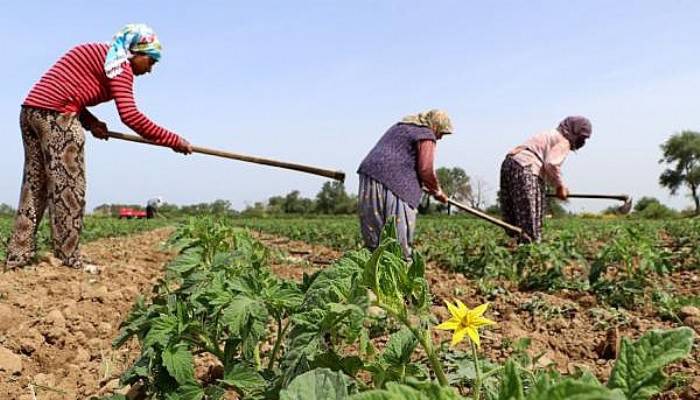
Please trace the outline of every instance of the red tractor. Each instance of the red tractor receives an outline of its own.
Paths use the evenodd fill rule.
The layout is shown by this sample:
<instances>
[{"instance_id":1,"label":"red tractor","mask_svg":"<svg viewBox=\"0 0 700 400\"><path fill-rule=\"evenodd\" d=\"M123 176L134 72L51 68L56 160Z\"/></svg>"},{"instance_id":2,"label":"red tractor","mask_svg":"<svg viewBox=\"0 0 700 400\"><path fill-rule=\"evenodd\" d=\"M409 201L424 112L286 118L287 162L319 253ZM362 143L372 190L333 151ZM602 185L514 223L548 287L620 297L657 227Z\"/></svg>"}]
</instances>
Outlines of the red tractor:
<instances>
[{"instance_id":1,"label":"red tractor","mask_svg":"<svg viewBox=\"0 0 700 400\"><path fill-rule=\"evenodd\" d=\"M147 217L146 211L144 211L138 210L130 208L121 208L119 211L119 219L142 219Z\"/></svg>"}]
</instances>

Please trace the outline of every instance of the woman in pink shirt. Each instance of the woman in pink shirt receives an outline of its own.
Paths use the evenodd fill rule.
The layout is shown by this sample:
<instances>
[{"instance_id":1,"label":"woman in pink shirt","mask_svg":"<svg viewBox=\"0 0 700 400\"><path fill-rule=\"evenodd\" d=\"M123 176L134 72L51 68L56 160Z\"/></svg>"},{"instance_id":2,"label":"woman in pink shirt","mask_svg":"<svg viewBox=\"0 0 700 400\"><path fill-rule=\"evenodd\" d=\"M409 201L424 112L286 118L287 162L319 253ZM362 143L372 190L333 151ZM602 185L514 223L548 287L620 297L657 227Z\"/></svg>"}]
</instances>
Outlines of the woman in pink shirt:
<instances>
[{"instance_id":1,"label":"woman in pink shirt","mask_svg":"<svg viewBox=\"0 0 700 400\"><path fill-rule=\"evenodd\" d=\"M509 223L522 228L532 241L540 243L545 200L545 179L555 187L557 196L564 201L568 196L568 190L562 179L561 167L570 150L577 150L584 146L592 131L591 123L587 118L579 116L571 116L564 119L557 128L539 133L509 152L501 167L499 199L504 218ZM521 238L521 243L529 238Z\"/></svg>"},{"instance_id":2,"label":"woman in pink shirt","mask_svg":"<svg viewBox=\"0 0 700 400\"><path fill-rule=\"evenodd\" d=\"M107 139L108 127L88 111L87 107L114 100L122 122L148 140L170 147L177 152L188 154L192 152L192 146L178 135L155 124L137 109L133 95L133 77L149 73L161 54L161 44L152 29L142 24L130 24L116 34L110 44L92 43L76 46L59 59L34 86L23 103L20 115L20 123L25 154L23 181L13 232L8 244L6 264L8 268L21 267L30 263L35 255L37 227L46 209L50 212L53 251L66 267L81 268L85 265L80 257L79 246L85 203L84 129L90 130L96 138ZM94 266L89 266L88 271L95 271Z\"/></svg>"}]
</instances>

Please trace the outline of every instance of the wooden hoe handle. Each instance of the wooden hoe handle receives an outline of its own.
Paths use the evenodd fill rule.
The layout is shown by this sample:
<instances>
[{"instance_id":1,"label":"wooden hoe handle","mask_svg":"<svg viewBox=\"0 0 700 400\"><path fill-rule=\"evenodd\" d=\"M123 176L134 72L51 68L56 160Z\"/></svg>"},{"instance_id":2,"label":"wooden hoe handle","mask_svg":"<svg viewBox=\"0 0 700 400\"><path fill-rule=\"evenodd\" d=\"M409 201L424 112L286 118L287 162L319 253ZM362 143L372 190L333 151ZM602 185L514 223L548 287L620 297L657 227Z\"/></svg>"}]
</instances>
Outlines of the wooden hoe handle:
<instances>
[{"instance_id":1,"label":"wooden hoe handle","mask_svg":"<svg viewBox=\"0 0 700 400\"><path fill-rule=\"evenodd\" d=\"M192 147L194 153L204 154L253 163L266 165L303 172L326 177L343 182L345 178L345 173L341 171L336 171L324 169L306 165L274 160L270 159L219 150L196 146ZM168 147L147 140L139 136L110 131L108 133L109 137L122 140L164 147Z\"/></svg>"},{"instance_id":2,"label":"wooden hoe handle","mask_svg":"<svg viewBox=\"0 0 700 400\"><path fill-rule=\"evenodd\" d=\"M527 237L527 234L520 228L513 225L507 223L501 220L476 209L461 203L455 201L449 198L448 203L457 207L473 215L492 223L501 227L508 231L516 234L522 236Z\"/></svg>"}]
</instances>

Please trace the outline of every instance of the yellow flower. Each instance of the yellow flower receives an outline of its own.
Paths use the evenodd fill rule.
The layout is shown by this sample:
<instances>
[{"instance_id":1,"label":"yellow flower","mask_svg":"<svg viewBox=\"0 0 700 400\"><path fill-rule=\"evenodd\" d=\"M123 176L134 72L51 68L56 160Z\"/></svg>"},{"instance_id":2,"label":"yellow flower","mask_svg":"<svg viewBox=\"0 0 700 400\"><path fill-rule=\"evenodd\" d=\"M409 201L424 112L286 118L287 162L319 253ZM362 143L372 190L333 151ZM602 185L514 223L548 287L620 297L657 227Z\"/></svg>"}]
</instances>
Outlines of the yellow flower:
<instances>
[{"instance_id":1,"label":"yellow flower","mask_svg":"<svg viewBox=\"0 0 700 400\"><path fill-rule=\"evenodd\" d=\"M450 319L435 327L436 329L443 330L454 330L451 344L454 346L463 340L466 334L477 346L480 346L480 340L477 328L488 325L495 325L495 322L483 317L484 312L488 309L488 303L478 306L471 310L464 305L460 300L455 300L456 306L445 300L448 309L452 315Z\"/></svg>"}]
</instances>

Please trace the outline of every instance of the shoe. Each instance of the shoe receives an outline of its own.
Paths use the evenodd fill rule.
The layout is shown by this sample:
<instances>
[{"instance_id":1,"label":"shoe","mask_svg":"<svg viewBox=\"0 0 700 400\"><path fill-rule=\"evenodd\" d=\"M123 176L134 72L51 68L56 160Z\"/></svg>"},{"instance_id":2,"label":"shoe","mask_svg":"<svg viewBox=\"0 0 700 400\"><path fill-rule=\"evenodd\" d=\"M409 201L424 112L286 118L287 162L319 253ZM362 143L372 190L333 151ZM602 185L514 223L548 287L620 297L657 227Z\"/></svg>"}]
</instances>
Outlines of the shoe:
<instances>
[{"instance_id":1,"label":"shoe","mask_svg":"<svg viewBox=\"0 0 700 400\"><path fill-rule=\"evenodd\" d=\"M28 260L10 260L9 258L5 260L4 266L4 270L18 269L21 268L25 267L31 263L31 258Z\"/></svg>"},{"instance_id":2,"label":"shoe","mask_svg":"<svg viewBox=\"0 0 700 400\"><path fill-rule=\"evenodd\" d=\"M82 256L78 259L68 260L69 262L73 260L73 263L67 264L64 259L63 265L69 268L76 269L80 269L84 272L95 275L100 274L101 268L95 263L90 260L84 256Z\"/></svg>"},{"instance_id":3,"label":"shoe","mask_svg":"<svg viewBox=\"0 0 700 400\"><path fill-rule=\"evenodd\" d=\"M97 275L101 273L101 270L97 265L88 263L84 263L82 269L83 267L83 271L89 274Z\"/></svg>"}]
</instances>

